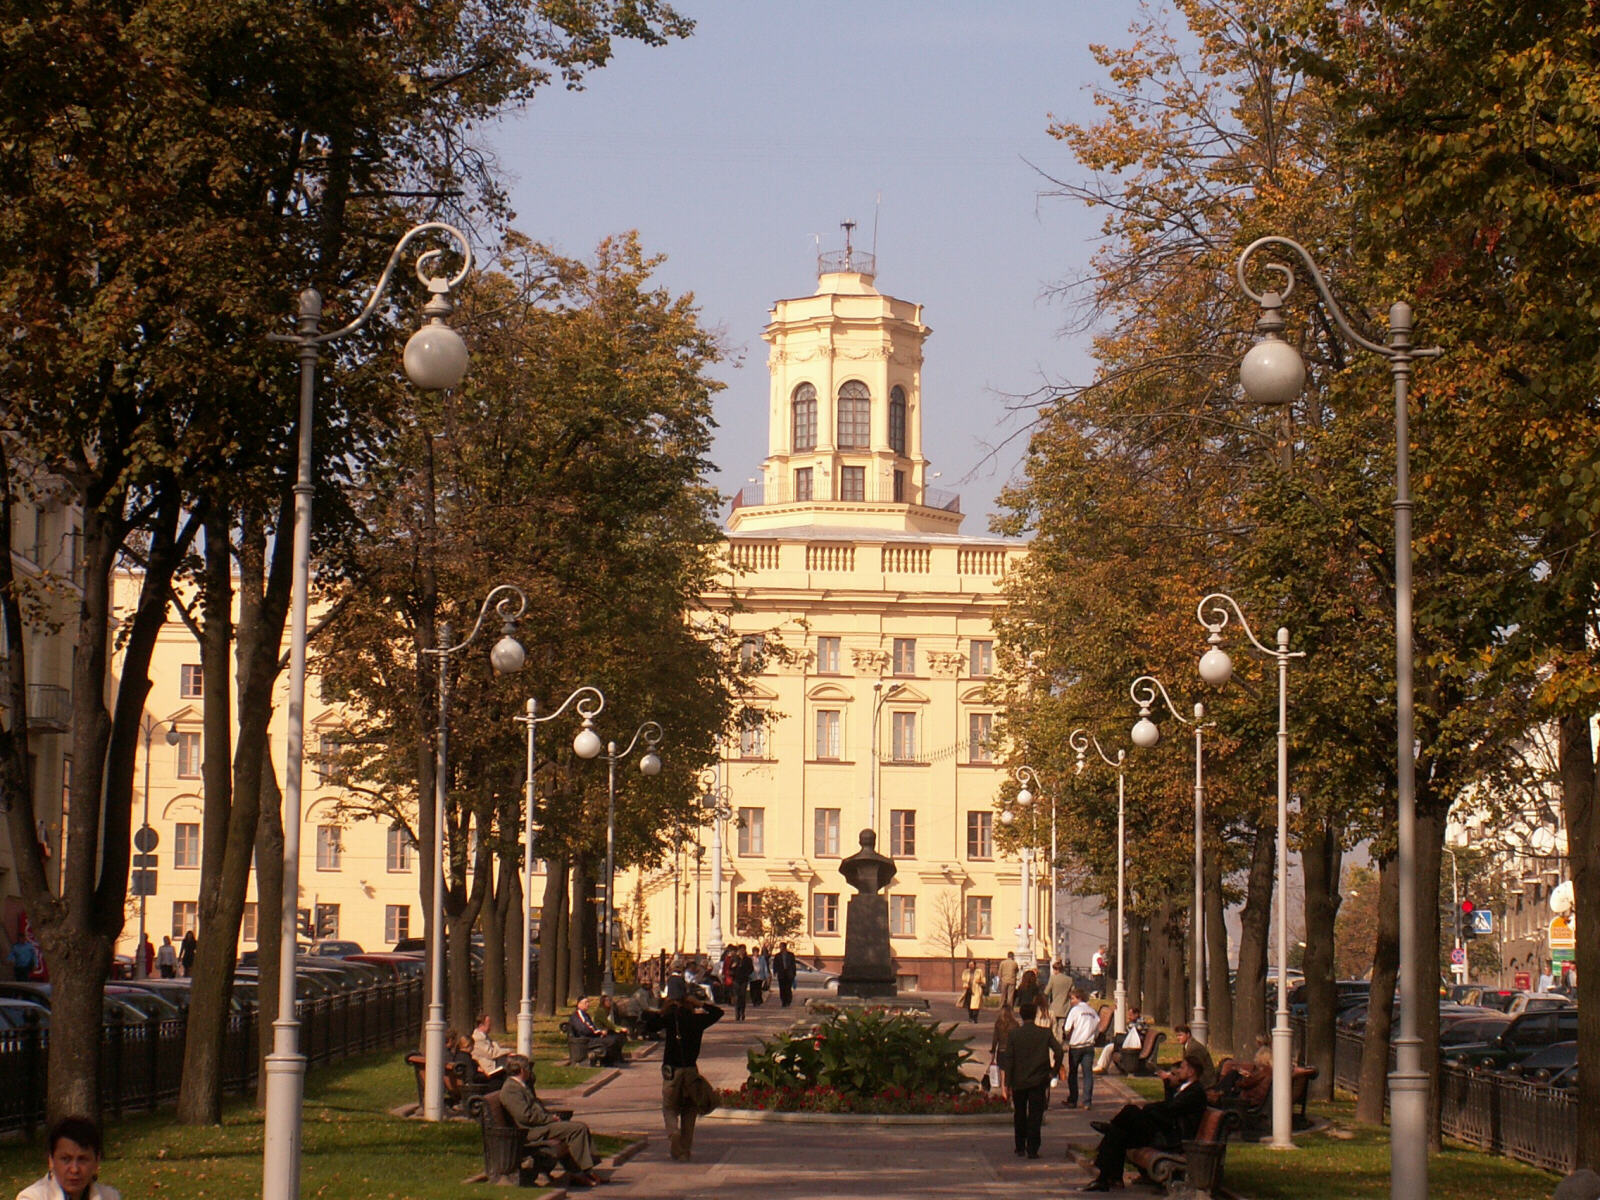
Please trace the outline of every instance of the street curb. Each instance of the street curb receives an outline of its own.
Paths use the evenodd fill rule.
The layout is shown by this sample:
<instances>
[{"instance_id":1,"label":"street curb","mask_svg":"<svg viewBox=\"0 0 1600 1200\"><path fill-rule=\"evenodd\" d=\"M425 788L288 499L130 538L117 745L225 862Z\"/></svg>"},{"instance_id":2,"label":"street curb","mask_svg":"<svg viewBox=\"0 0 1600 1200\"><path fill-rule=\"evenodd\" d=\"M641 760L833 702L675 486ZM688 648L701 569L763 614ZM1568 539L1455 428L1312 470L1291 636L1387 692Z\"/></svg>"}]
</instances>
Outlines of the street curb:
<instances>
[{"instance_id":1,"label":"street curb","mask_svg":"<svg viewBox=\"0 0 1600 1200\"><path fill-rule=\"evenodd\" d=\"M608 1070L600 1076L583 1086L578 1094L581 1098L590 1096L620 1076L621 1070L614 1068Z\"/></svg>"},{"instance_id":2,"label":"street curb","mask_svg":"<svg viewBox=\"0 0 1600 1200\"><path fill-rule=\"evenodd\" d=\"M619 1167L643 1151L648 1146L649 1138L644 1135L638 1135L638 1140L631 1143L620 1150L607 1160L607 1165L611 1168ZM610 1135L614 1136L627 1136L625 1135Z\"/></svg>"},{"instance_id":3,"label":"street curb","mask_svg":"<svg viewBox=\"0 0 1600 1200\"><path fill-rule=\"evenodd\" d=\"M1014 1120L1012 1113L981 1114L891 1114L819 1113L719 1108L701 1117L700 1121L721 1121L733 1123L793 1123L798 1124L908 1126L923 1125L978 1126L1011 1126Z\"/></svg>"}]
</instances>

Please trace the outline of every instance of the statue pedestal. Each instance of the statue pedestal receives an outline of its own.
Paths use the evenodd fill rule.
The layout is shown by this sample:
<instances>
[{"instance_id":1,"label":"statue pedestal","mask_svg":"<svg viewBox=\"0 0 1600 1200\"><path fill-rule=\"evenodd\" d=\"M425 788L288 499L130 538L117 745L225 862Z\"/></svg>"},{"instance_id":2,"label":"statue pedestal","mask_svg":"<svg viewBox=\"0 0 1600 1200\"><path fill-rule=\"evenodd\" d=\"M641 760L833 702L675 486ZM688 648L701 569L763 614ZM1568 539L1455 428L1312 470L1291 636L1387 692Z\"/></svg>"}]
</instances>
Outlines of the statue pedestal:
<instances>
[{"instance_id":1,"label":"statue pedestal","mask_svg":"<svg viewBox=\"0 0 1600 1200\"><path fill-rule=\"evenodd\" d=\"M894 878L895 863L875 851L876 834L869 829L860 834L861 851L840 862L840 871L857 891L847 904L845 952L838 988L839 996L867 998L894 997L898 991L891 952L887 898L876 894Z\"/></svg>"}]
</instances>

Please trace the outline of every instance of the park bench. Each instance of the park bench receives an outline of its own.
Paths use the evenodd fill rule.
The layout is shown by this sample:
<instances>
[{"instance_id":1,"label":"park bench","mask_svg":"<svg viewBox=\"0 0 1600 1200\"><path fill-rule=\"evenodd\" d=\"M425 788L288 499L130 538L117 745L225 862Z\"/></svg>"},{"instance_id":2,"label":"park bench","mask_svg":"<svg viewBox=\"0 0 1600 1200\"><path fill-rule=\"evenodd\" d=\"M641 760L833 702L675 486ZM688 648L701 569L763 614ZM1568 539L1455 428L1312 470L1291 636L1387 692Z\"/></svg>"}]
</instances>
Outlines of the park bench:
<instances>
[{"instance_id":1,"label":"park bench","mask_svg":"<svg viewBox=\"0 0 1600 1200\"><path fill-rule=\"evenodd\" d=\"M1310 1123L1308 1115L1309 1083L1320 1073L1315 1066L1299 1065L1292 1068L1291 1083L1291 1107L1293 1114L1293 1128L1306 1129ZM1258 1134L1270 1128L1272 1119L1272 1095L1270 1086L1260 1103L1253 1106L1235 1106L1234 1110L1240 1114L1245 1132L1253 1134Z\"/></svg>"},{"instance_id":2,"label":"park bench","mask_svg":"<svg viewBox=\"0 0 1600 1200\"><path fill-rule=\"evenodd\" d=\"M1127 1158L1145 1178L1165 1189L1179 1176L1188 1187L1203 1194L1221 1186L1227 1139L1240 1125L1239 1114L1234 1111L1208 1107L1204 1113L1194 1138L1185 1140L1181 1150L1144 1146L1128 1150Z\"/></svg>"},{"instance_id":3,"label":"park bench","mask_svg":"<svg viewBox=\"0 0 1600 1200\"><path fill-rule=\"evenodd\" d=\"M1165 1034L1153 1028L1145 1030L1140 1046L1137 1050L1122 1048L1117 1050L1114 1060L1120 1072L1126 1075L1148 1075L1153 1074L1161 1046L1165 1039Z\"/></svg>"},{"instance_id":4,"label":"park bench","mask_svg":"<svg viewBox=\"0 0 1600 1200\"><path fill-rule=\"evenodd\" d=\"M498 1085L491 1079L463 1079L456 1064L447 1062L445 1066L445 1104L472 1119L480 1116L485 1095L494 1090ZM419 1110L425 1105L425 1057L422 1053L413 1051L405 1056L406 1062L413 1067L417 1093L417 1102Z\"/></svg>"},{"instance_id":5,"label":"park bench","mask_svg":"<svg viewBox=\"0 0 1600 1200\"><path fill-rule=\"evenodd\" d=\"M518 1186L535 1187L541 1174L553 1181L554 1172L566 1159L566 1146L553 1138L525 1144L522 1134L505 1110L497 1093L484 1095L479 1115L483 1136L484 1175L489 1183L511 1182L513 1178ZM561 1120L571 1120L573 1110L550 1108L550 1112Z\"/></svg>"},{"instance_id":6,"label":"park bench","mask_svg":"<svg viewBox=\"0 0 1600 1200\"><path fill-rule=\"evenodd\" d=\"M560 1024L559 1028L566 1035L568 1043L568 1056L567 1065L586 1064L591 1067L600 1066L606 1056L606 1047L602 1041L576 1031L572 1027L569 1020Z\"/></svg>"}]
</instances>

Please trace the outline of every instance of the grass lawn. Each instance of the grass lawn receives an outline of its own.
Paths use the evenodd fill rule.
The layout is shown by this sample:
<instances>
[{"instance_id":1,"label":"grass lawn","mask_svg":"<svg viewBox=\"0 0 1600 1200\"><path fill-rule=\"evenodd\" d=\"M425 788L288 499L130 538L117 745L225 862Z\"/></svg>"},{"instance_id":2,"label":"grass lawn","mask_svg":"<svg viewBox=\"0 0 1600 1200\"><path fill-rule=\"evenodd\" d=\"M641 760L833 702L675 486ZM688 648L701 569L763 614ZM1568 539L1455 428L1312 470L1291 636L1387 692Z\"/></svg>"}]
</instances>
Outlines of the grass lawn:
<instances>
[{"instance_id":1,"label":"grass lawn","mask_svg":"<svg viewBox=\"0 0 1600 1200\"><path fill-rule=\"evenodd\" d=\"M450 1121L434 1124L392 1117L387 1110L416 1097L413 1071L396 1052L387 1052L313 1070L306 1076L301 1195L332 1200L439 1200L463 1195L461 1181L482 1169L482 1138L477 1122ZM102 1178L130 1198L167 1197L177 1200L205 1197L234 1199L261 1193L263 1128L261 1114L242 1098L226 1101L223 1127L197 1128L177 1126L168 1112L130 1118L110 1126ZM0 1145L0 1197L10 1197L44 1173L43 1135L33 1143ZM597 1153L608 1156L627 1144L625 1139L596 1136ZM538 1067L541 1085L553 1090L559 1069L544 1061Z\"/></svg>"},{"instance_id":2,"label":"grass lawn","mask_svg":"<svg viewBox=\"0 0 1600 1200\"><path fill-rule=\"evenodd\" d=\"M1345 1097L1328 1102L1312 1102L1307 1111L1328 1121L1331 1128L1354 1136L1333 1138L1326 1131L1295 1134L1296 1151L1277 1151L1266 1145L1232 1141L1227 1152L1225 1179L1229 1188L1248 1200L1310 1200L1324 1197L1342 1200L1385 1200L1390 1195L1388 1127L1356 1124L1353 1099ZM1548 1200L1559 1176L1448 1141L1443 1152L1430 1157L1430 1200ZM1161 1099L1163 1092L1161 1081L1150 1076L1120 1079L1146 1100Z\"/></svg>"}]
</instances>

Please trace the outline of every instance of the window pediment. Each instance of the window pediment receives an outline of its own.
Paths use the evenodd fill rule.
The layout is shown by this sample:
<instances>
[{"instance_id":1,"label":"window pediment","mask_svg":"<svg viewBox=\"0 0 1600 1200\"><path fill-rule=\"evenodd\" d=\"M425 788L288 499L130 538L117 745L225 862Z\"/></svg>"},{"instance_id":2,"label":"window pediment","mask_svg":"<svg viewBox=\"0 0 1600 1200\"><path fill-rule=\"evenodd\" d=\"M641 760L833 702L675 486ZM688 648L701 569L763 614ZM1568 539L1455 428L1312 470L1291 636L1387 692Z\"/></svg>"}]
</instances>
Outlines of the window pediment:
<instances>
[{"instance_id":1,"label":"window pediment","mask_svg":"<svg viewBox=\"0 0 1600 1200\"><path fill-rule=\"evenodd\" d=\"M844 703L853 701L854 695L847 689L835 683L828 682L815 685L807 692L807 698L812 701L836 703Z\"/></svg>"}]
</instances>

